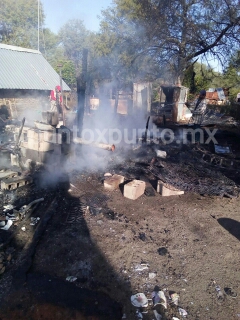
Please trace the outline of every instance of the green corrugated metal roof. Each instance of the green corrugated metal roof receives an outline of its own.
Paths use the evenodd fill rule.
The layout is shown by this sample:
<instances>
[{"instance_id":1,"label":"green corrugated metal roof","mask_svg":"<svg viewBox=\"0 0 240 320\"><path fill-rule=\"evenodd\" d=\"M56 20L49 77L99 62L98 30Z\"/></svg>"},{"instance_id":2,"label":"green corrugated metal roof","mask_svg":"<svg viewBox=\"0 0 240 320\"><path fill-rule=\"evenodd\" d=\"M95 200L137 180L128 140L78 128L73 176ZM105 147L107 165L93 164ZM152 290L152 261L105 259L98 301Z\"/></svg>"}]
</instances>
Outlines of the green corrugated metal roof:
<instances>
[{"instance_id":1,"label":"green corrugated metal roof","mask_svg":"<svg viewBox=\"0 0 240 320\"><path fill-rule=\"evenodd\" d=\"M0 44L0 89L13 89L36 90L50 90L54 89L56 85L59 85L59 76L57 73L42 55L40 51L34 50L13 46L2 44ZM69 91L71 90L66 83L62 80L63 91Z\"/></svg>"}]
</instances>

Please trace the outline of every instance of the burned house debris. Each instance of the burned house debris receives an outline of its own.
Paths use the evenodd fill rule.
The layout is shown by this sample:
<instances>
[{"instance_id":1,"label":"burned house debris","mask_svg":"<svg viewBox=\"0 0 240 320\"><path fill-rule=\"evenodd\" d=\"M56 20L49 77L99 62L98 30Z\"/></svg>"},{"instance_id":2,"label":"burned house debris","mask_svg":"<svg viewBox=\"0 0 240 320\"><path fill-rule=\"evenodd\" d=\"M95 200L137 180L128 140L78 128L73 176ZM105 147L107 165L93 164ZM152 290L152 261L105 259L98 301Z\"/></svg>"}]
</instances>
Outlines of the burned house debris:
<instances>
[{"instance_id":1,"label":"burned house debris","mask_svg":"<svg viewBox=\"0 0 240 320\"><path fill-rule=\"evenodd\" d=\"M29 301L22 299L22 308L29 318L46 303L56 308L69 305L84 319L89 316L98 319L153 319L181 319L186 316L199 320L199 290L204 296L207 287L214 304L216 299L216 283L220 283L225 269L216 267L213 258L220 264L223 258L237 261L231 247L223 248L222 244L230 235L221 231L218 221L225 214L224 205L231 211L231 220L239 206L240 176L239 126L235 119L212 115L207 117L201 128L202 141L195 143L190 121L191 114L185 105L188 88L176 86L162 86L159 105L155 108L151 103L151 83L133 83L132 94L120 92L118 116L100 109L104 100L93 98L90 102L95 114L84 113L83 131L94 132L92 142L74 131L78 123L64 125L57 111L50 111L50 103L46 100L37 114L29 116L29 110L22 108L20 113L16 95L23 89L6 85L2 99L10 114L8 123L4 123L0 151L1 157L0 184L0 272L3 280L0 285L0 302L4 293L12 290L12 282L20 283L16 296L23 292L37 308L27 308ZM52 82L41 75L36 66L30 68L39 85L28 89L24 84L24 96L42 90L39 98L49 96L49 90L59 83L58 75L54 74ZM38 52L2 48L32 57L37 56L42 61L42 57ZM209 296L203 302L202 319L208 319L209 309ZM231 272L221 285L234 286L234 277ZM128 134L127 139L116 142L113 138L114 134L122 134L125 130ZM199 280L195 273L201 273L204 288L195 290ZM113 129L109 141L103 134L108 128ZM17 299L13 309L21 313ZM224 228L238 237L226 223ZM139 129L143 129L134 136L132 129ZM209 280L217 277L217 282L212 282L208 287ZM41 305L37 302L39 297L45 301ZM11 87L11 97L7 90L7 86ZM67 92L68 88L63 82L63 87ZM26 104L31 111L31 102ZM232 302L234 313L237 307ZM94 137L98 131L101 137ZM226 315L228 311L221 311Z\"/></svg>"},{"instance_id":2,"label":"burned house debris","mask_svg":"<svg viewBox=\"0 0 240 320\"><path fill-rule=\"evenodd\" d=\"M227 88L209 88L207 91L206 97L208 101L209 104L217 105L228 104L229 102L228 98L229 94L229 89Z\"/></svg>"},{"instance_id":3,"label":"burned house debris","mask_svg":"<svg viewBox=\"0 0 240 320\"><path fill-rule=\"evenodd\" d=\"M187 107L186 107L185 103L187 99L188 88L181 86L163 86L163 84L160 88L159 99L159 103L153 110L152 108L152 113L157 116L160 115L163 117L165 123L166 118L174 122L178 122L185 119L189 117L190 112L189 112Z\"/></svg>"}]
</instances>

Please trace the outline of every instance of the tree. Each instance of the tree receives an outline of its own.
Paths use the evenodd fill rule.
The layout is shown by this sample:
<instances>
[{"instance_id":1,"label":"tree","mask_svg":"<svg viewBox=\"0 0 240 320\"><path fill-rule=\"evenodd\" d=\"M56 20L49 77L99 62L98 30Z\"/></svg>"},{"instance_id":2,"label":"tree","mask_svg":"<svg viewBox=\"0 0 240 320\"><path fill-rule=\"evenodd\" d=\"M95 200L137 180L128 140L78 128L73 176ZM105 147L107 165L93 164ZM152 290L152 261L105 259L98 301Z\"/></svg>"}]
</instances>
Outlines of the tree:
<instances>
[{"instance_id":1,"label":"tree","mask_svg":"<svg viewBox=\"0 0 240 320\"><path fill-rule=\"evenodd\" d=\"M38 48L38 0L0 0L0 42L11 45L19 46L34 49ZM40 17L39 40L39 48L46 58L48 58L52 55L58 44L58 37L49 29L43 27L44 23L44 17L43 8L41 2L39 2L40 13Z\"/></svg>"},{"instance_id":2,"label":"tree","mask_svg":"<svg viewBox=\"0 0 240 320\"><path fill-rule=\"evenodd\" d=\"M7 44L15 45L25 47L37 49L38 29L38 2L35 0L0 0L0 42ZM44 20L44 14L43 17Z\"/></svg>"},{"instance_id":3,"label":"tree","mask_svg":"<svg viewBox=\"0 0 240 320\"><path fill-rule=\"evenodd\" d=\"M40 52L44 55L47 60L50 60L56 53L56 51L59 45L59 40L58 36L49 29L47 28L42 28L40 31L40 35L39 48Z\"/></svg>"},{"instance_id":4,"label":"tree","mask_svg":"<svg viewBox=\"0 0 240 320\"><path fill-rule=\"evenodd\" d=\"M102 20L100 24L100 33L95 36L94 42L94 48L93 52L95 56L93 60L95 75L97 75L99 80L107 79L112 82L116 92L122 89L128 88L133 81L146 79L150 80L154 79L158 76L160 71L159 68L150 57L146 55L141 57L141 59L135 59L137 53L141 48L139 41L138 32L133 24L126 16L118 14L115 7L111 7L106 10L102 11Z\"/></svg>"},{"instance_id":5,"label":"tree","mask_svg":"<svg viewBox=\"0 0 240 320\"><path fill-rule=\"evenodd\" d=\"M231 100L235 100L236 98L237 93L239 93L240 91L240 51L238 50L231 58L229 63L227 67L224 69L223 74L223 84L224 86L229 88L230 90L230 96Z\"/></svg>"},{"instance_id":6,"label":"tree","mask_svg":"<svg viewBox=\"0 0 240 320\"><path fill-rule=\"evenodd\" d=\"M136 29L141 31L138 38L143 47L136 54L136 56L150 55L153 60L157 61L166 72L171 72L174 83L181 83L184 77L184 73L190 65L199 59L209 60L209 56L212 55L224 65L229 56L236 48L239 44L240 40L238 36L240 28L240 4L238 0L221 0L217 1L209 0L115 0L117 14L121 16L127 16Z\"/></svg>"},{"instance_id":7,"label":"tree","mask_svg":"<svg viewBox=\"0 0 240 320\"><path fill-rule=\"evenodd\" d=\"M91 46L91 32L86 29L84 25L82 20L74 19L69 21L60 29L58 34L61 45L64 51L64 55L68 58L66 59L73 61L76 68L77 75L79 75L81 70L82 54L84 48L89 49Z\"/></svg>"},{"instance_id":8,"label":"tree","mask_svg":"<svg viewBox=\"0 0 240 320\"><path fill-rule=\"evenodd\" d=\"M199 93L199 91L203 89L207 90L211 87L223 87L223 74L218 72L215 72L212 67L202 63L197 62L193 64L192 64L185 73L184 77L183 82L184 85L190 88L190 94L194 94Z\"/></svg>"},{"instance_id":9,"label":"tree","mask_svg":"<svg viewBox=\"0 0 240 320\"><path fill-rule=\"evenodd\" d=\"M110 8L102 12L103 20L100 25L100 33L95 37L94 46L95 59L92 59L94 67L93 70L93 74L98 75L99 81L104 80L111 82L111 86L115 95L115 113L117 110L119 90L124 89L127 87L134 74L134 67L132 63L132 59L135 53L134 33L132 27L125 18L115 14L114 8Z\"/></svg>"},{"instance_id":10,"label":"tree","mask_svg":"<svg viewBox=\"0 0 240 320\"><path fill-rule=\"evenodd\" d=\"M76 72L75 68L74 63L65 56L62 48L57 48L54 52L49 58L48 60L52 67L53 67L58 74L60 71L59 65L61 65L62 75L62 79L72 88L70 89L75 89L76 87Z\"/></svg>"}]
</instances>

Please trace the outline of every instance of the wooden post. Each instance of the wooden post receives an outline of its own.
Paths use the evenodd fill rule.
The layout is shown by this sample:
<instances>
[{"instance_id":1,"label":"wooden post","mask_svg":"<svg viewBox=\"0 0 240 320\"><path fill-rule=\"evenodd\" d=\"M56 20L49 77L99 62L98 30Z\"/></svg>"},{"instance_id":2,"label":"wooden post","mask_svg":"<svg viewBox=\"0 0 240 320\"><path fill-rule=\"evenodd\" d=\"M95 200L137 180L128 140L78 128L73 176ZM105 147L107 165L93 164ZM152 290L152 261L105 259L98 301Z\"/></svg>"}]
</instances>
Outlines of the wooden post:
<instances>
[{"instance_id":1,"label":"wooden post","mask_svg":"<svg viewBox=\"0 0 240 320\"><path fill-rule=\"evenodd\" d=\"M84 113L85 103L86 81L87 77L87 65L88 51L87 49L83 49L82 64L82 71L81 75L77 78L77 95L78 99L77 118L77 122L78 132L77 136L80 137L81 137L82 130L83 124Z\"/></svg>"},{"instance_id":2,"label":"wooden post","mask_svg":"<svg viewBox=\"0 0 240 320\"><path fill-rule=\"evenodd\" d=\"M120 81L116 80L116 85L115 98L114 109L114 113L117 114L119 99L119 82Z\"/></svg>"},{"instance_id":3,"label":"wooden post","mask_svg":"<svg viewBox=\"0 0 240 320\"><path fill-rule=\"evenodd\" d=\"M63 93L62 80L62 65L58 65L58 66L60 69L60 86L61 90L60 95L60 104L62 100L62 106L61 104L62 109L63 123L64 127L66 125L65 112L63 97Z\"/></svg>"}]
</instances>

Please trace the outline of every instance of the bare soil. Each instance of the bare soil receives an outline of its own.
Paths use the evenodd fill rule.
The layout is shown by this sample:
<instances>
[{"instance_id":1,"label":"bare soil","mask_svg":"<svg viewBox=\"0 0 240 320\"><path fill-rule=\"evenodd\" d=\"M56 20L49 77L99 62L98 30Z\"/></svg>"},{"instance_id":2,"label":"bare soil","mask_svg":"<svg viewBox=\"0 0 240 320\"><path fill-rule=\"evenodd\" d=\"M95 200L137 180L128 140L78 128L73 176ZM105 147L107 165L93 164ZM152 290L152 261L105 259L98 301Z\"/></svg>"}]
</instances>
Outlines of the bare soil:
<instances>
[{"instance_id":1,"label":"bare soil","mask_svg":"<svg viewBox=\"0 0 240 320\"><path fill-rule=\"evenodd\" d=\"M132 306L130 301L131 295L142 291L151 300L151 294L155 286L159 286L168 298L169 291L176 291L180 296L179 305L188 312L187 320L236 320L240 318L240 241L240 198L232 198L213 196L203 196L189 192L179 196L163 197L156 192L153 197L144 195L134 201L123 197L122 188L109 192L104 189L102 181L103 173L92 174L70 172L63 188L54 189L51 194L46 188L41 193L46 196L49 204L55 196L57 205L51 218L35 249L30 267L26 269L26 278L21 286L16 286L7 294L2 296L2 308L0 312L0 319L89 319L120 319L125 312L126 319L135 320L136 308ZM19 247L15 241L15 251L0 282L2 288L10 287L15 278L12 270L16 269L20 252L24 246ZM95 201L94 210L83 205L86 194ZM34 214L43 218L48 206L41 205ZM143 315L143 319L152 320L154 316L150 302L147 313ZM220 285L224 299L218 299L215 286ZM177 310L173 309L165 318L172 319L172 315L181 318ZM224 288L231 288L237 297L232 297L224 293ZM137 265L147 264L148 268L142 271L136 271ZM71 284L65 280L70 275L78 279ZM34 231L25 221L29 238ZM156 277L149 279L149 273L155 273Z\"/></svg>"}]
</instances>

